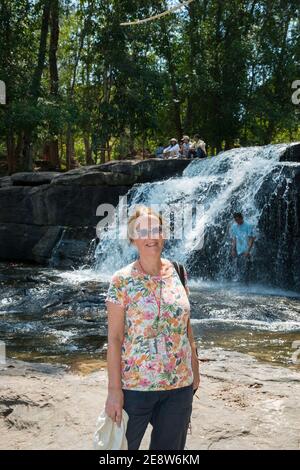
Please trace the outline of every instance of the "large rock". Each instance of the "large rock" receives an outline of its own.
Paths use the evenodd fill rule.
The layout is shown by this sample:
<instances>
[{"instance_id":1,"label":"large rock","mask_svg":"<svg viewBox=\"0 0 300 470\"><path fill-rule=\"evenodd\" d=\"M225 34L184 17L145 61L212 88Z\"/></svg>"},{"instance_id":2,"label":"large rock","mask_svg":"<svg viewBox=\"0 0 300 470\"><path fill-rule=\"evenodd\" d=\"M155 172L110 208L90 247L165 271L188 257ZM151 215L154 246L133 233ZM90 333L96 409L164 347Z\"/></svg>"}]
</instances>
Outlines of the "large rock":
<instances>
[{"instance_id":1,"label":"large rock","mask_svg":"<svg viewBox=\"0 0 300 470\"><path fill-rule=\"evenodd\" d=\"M116 208L119 202L119 198L125 195L133 184L148 181L159 180L180 173L188 164L189 160L170 160L150 159L142 161L133 161L129 160L108 162L104 164L77 168L65 173L52 172L20 173L0 179L0 259L37 262L43 264L51 263L56 266L66 267L80 265L87 255L92 240L96 238L96 226L101 218L95 214L98 206L102 204L110 204Z\"/></svg>"},{"instance_id":2,"label":"large rock","mask_svg":"<svg viewBox=\"0 0 300 470\"><path fill-rule=\"evenodd\" d=\"M181 174L186 167L189 163L189 160L183 159L169 159L165 160L156 158L139 161L119 162L111 166L110 171L113 173L123 173L137 178L138 182L142 182L160 180L177 174Z\"/></svg>"},{"instance_id":3,"label":"large rock","mask_svg":"<svg viewBox=\"0 0 300 470\"><path fill-rule=\"evenodd\" d=\"M13 185L20 186L36 186L51 183L52 179L58 175L60 175L60 173L56 172L19 172L21 173L16 173L14 174L10 177Z\"/></svg>"},{"instance_id":4,"label":"large rock","mask_svg":"<svg viewBox=\"0 0 300 470\"><path fill-rule=\"evenodd\" d=\"M83 171L76 173L71 173L69 172L63 175L59 175L52 180L52 184L57 185L65 185L88 186L130 186L137 182L138 179L133 175L129 175L121 173L115 173L100 171Z\"/></svg>"},{"instance_id":5,"label":"large rock","mask_svg":"<svg viewBox=\"0 0 300 470\"><path fill-rule=\"evenodd\" d=\"M12 180L10 176L8 176L0 178L0 188L4 187L8 187L13 185L13 184Z\"/></svg>"},{"instance_id":6,"label":"large rock","mask_svg":"<svg viewBox=\"0 0 300 470\"><path fill-rule=\"evenodd\" d=\"M300 162L300 143L295 143L297 144L290 145L286 150L282 156L280 160L281 161Z\"/></svg>"},{"instance_id":7,"label":"large rock","mask_svg":"<svg viewBox=\"0 0 300 470\"><path fill-rule=\"evenodd\" d=\"M126 185L130 186L136 183L159 180L182 173L189 161L185 159L172 159L164 160L156 158L139 161L133 161L129 160L109 162L99 165L93 165L72 170L64 174L57 175L52 181L52 184L61 185L73 184L85 186L92 185L100 185L115 186Z\"/></svg>"},{"instance_id":8,"label":"large rock","mask_svg":"<svg viewBox=\"0 0 300 470\"><path fill-rule=\"evenodd\" d=\"M9 187L0 189L0 218L2 224L15 223L21 223L42 226L94 226L100 220L96 215L97 207L101 204L106 203L115 206L119 203L119 198L127 193L129 187L125 186L117 186L109 188L102 186L50 185L39 187Z\"/></svg>"},{"instance_id":9,"label":"large rock","mask_svg":"<svg viewBox=\"0 0 300 470\"><path fill-rule=\"evenodd\" d=\"M53 254L53 247L59 246L59 242L62 237L64 230L64 228L60 226L46 226L46 229L42 236L38 239L37 243L32 247L31 251L33 255L34 259L37 263L44 264L48 262L52 258Z\"/></svg>"},{"instance_id":10,"label":"large rock","mask_svg":"<svg viewBox=\"0 0 300 470\"><path fill-rule=\"evenodd\" d=\"M50 259L53 248L58 241L61 231L61 227L53 227L13 223L7 224L0 224L0 258L6 260L13 260L45 263ZM43 250L39 249L38 247L42 242L44 239L44 245ZM46 238L49 242L45 242ZM38 252L34 252L35 248Z\"/></svg>"},{"instance_id":11,"label":"large rock","mask_svg":"<svg viewBox=\"0 0 300 470\"><path fill-rule=\"evenodd\" d=\"M79 267L90 263L93 253L93 249L96 245L96 231L95 227L88 226L86 227L65 227L62 232L58 243L55 244L51 254L50 263L52 267L68 268L71 264L72 267ZM36 254L36 250L40 248L41 242L39 242L38 246L33 249L34 254ZM45 252L43 248L44 241L42 239L41 253ZM43 260L41 256L39 261L41 264ZM45 241L47 242L47 237Z\"/></svg>"},{"instance_id":12,"label":"large rock","mask_svg":"<svg viewBox=\"0 0 300 470\"><path fill-rule=\"evenodd\" d=\"M276 184L276 178L271 174L264 182L257 196L261 206L262 210L258 228L261 235L256 247L257 251L255 270L257 280L262 283L277 285L284 288L290 288L300 292L300 190L300 165L293 163L287 162L280 164L281 176L281 180L280 184Z\"/></svg>"},{"instance_id":13,"label":"large rock","mask_svg":"<svg viewBox=\"0 0 300 470\"><path fill-rule=\"evenodd\" d=\"M115 208L119 202L119 198L127 193L129 187L125 186L106 187L102 186L48 185L37 187L14 187L0 188L0 212L1 216L0 233L0 259L24 261L32 261L47 264L52 257L52 251L62 236L60 248L55 257L56 266L78 265L88 250L90 241L96 237L96 226L100 219L96 214L97 207L101 204L112 204ZM75 242L73 228L77 230L76 240Z\"/></svg>"}]
</instances>

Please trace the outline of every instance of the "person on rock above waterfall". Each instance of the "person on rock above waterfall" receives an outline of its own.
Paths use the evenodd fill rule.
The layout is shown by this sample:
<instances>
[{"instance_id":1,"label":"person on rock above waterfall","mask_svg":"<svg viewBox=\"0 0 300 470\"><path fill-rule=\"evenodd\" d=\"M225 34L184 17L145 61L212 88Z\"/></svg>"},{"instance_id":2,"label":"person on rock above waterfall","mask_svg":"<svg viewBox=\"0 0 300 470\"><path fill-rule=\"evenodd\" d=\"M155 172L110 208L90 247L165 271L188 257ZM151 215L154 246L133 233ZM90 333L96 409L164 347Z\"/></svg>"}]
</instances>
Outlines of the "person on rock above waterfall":
<instances>
[{"instance_id":1,"label":"person on rock above waterfall","mask_svg":"<svg viewBox=\"0 0 300 470\"><path fill-rule=\"evenodd\" d=\"M202 140L198 134L196 134L193 141L192 141L190 145L188 154L189 158L203 158L207 157L206 145L204 141Z\"/></svg>"},{"instance_id":2,"label":"person on rock above waterfall","mask_svg":"<svg viewBox=\"0 0 300 470\"><path fill-rule=\"evenodd\" d=\"M163 150L163 154L164 158L179 158L180 147L176 138L172 138L171 140L170 138L170 143L168 147L167 147Z\"/></svg>"},{"instance_id":3,"label":"person on rock above waterfall","mask_svg":"<svg viewBox=\"0 0 300 470\"><path fill-rule=\"evenodd\" d=\"M232 243L232 256L236 260L237 280L248 283L249 282L249 278L251 266L251 251L253 247L256 236L254 227L249 223L245 222L242 213L236 211L233 215L235 222L231 225L230 230L230 235Z\"/></svg>"},{"instance_id":4,"label":"person on rock above waterfall","mask_svg":"<svg viewBox=\"0 0 300 470\"><path fill-rule=\"evenodd\" d=\"M182 142L180 150L181 156L184 158L188 158L190 147L190 140L189 136L185 135L184 135L181 142Z\"/></svg>"}]
</instances>

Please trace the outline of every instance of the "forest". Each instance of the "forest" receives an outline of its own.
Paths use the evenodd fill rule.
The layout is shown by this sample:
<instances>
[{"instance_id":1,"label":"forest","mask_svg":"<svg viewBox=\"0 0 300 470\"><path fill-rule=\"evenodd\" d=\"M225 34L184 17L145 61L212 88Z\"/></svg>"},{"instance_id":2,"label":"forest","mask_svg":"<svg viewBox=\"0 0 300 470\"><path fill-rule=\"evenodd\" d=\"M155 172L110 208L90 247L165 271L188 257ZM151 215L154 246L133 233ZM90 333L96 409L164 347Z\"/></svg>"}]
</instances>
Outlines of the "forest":
<instances>
[{"instance_id":1,"label":"forest","mask_svg":"<svg viewBox=\"0 0 300 470\"><path fill-rule=\"evenodd\" d=\"M103 163L112 159L130 158L134 155L152 155L159 143L166 144L171 137L182 138L183 134L199 134L206 143L209 156L234 147L267 144L300 140L299 107L292 102L293 84L300 76L300 0L195 0L178 10L153 21L127 26L120 23L145 18L163 12L180 1L134 0L0 0L0 79L6 85L6 103L0 106L0 174L11 174L17 171L30 171L34 168L68 170L78 166Z\"/></svg>"}]
</instances>

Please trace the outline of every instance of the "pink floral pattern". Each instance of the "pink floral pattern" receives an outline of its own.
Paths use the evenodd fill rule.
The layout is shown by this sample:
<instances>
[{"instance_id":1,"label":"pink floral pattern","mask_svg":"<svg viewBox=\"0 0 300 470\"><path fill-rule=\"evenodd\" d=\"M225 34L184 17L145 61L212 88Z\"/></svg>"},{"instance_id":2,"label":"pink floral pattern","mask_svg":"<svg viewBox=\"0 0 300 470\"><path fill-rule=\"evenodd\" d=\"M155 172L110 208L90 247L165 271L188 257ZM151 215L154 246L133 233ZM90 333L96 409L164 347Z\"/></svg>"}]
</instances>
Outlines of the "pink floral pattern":
<instances>
[{"instance_id":1,"label":"pink floral pattern","mask_svg":"<svg viewBox=\"0 0 300 470\"><path fill-rule=\"evenodd\" d=\"M158 320L158 307L156 299L159 299L160 287L158 276L152 276L139 272L132 263L115 272L111 280L105 301L120 304L125 308L125 321L124 338L121 357L122 385L123 389L130 389L147 391L154 390L167 390L187 386L193 382L193 374L191 364L191 349L187 334L187 324L190 313L190 306L188 296L175 269L171 270L169 275L162 277L162 293L160 317ZM150 345L156 339L157 348L154 353ZM185 278L187 283L187 274L185 269Z\"/></svg>"}]
</instances>

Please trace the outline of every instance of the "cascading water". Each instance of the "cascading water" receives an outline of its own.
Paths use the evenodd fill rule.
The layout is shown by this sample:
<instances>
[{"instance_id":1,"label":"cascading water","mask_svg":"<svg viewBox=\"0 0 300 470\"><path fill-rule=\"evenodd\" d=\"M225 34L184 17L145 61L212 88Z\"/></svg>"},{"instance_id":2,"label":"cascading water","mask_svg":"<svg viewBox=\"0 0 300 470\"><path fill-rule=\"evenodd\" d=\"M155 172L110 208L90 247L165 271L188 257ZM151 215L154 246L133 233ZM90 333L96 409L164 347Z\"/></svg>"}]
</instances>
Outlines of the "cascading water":
<instances>
[{"instance_id":1,"label":"cascading water","mask_svg":"<svg viewBox=\"0 0 300 470\"><path fill-rule=\"evenodd\" d=\"M293 151L285 145L269 146L230 150L210 159L192 161L181 176L158 182L136 185L126 194L130 213L137 204L154 205L155 209L160 209L172 228L176 229L178 221L184 220L182 239L179 229L174 238L166 241L163 256L183 262L188 266L192 325L195 337L201 348L218 346L222 348L240 350L269 361L292 365L293 342L299 340L300 324L299 294L300 290L300 206L299 197L300 177L299 150ZM9 265L0 266L0 319L0 338L9 345L9 354L25 360L55 360L64 362L105 355L107 338L107 317L104 301L107 290L107 282L114 271L135 259L136 253L126 240L116 238L114 227L102 232L95 253L95 269L90 269L88 242L94 238L94 227L83 234L83 227L70 230L65 244L63 231L52 257L53 265L58 258L60 269ZM256 225L258 234L253 253L256 279L248 287L229 282L232 264L228 228L232 221L232 211L241 210L248 221ZM87 253L87 258L82 259L82 269L61 270L65 254L77 260L78 254ZM125 219L117 229L125 238L127 224ZM204 233L204 243L199 245ZM96 244L93 239L90 249Z\"/></svg>"},{"instance_id":2,"label":"cascading water","mask_svg":"<svg viewBox=\"0 0 300 470\"><path fill-rule=\"evenodd\" d=\"M184 236L180 239L170 239L165 244L163 256L183 262L188 266L191 274L200 278L221 281L231 278L233 263L230 252L230 241L228 233L234 211L243 212L245 219L257 227L257 238L253 252L255 280L268 281L267 273L264 272L264 264L262 250L267 250L264 256L268 258L268 245L260 243L266 235L266 228L261 225L261 216L265 213L266 207L282 186L286 187L281 197L288 205L289 185L288 178L283 170L288 163L279 161L286 150L287 145L280 144L266 146L235 149L224 152L213 158L202 160L194 160L188 166L181 177L171 178L165 181L135 185L127 195L129 214L137 204L153 205L161 210L167 221L174 222L174 218L178 220L194 206L193 222L184 226ZM107 232L103 232L95 254L96 259L95 266L100 272L108 274L133 260L137 254L125 239L121 240L114 236L114 228L110 228ZM275 270L283 269L279 247L274 260ZM120 232L126 233L126 220L119 227ZM260 259L255 263L257 251ZM199 243L203 236L203 244Z\"/></svg>"}]
</instances>

